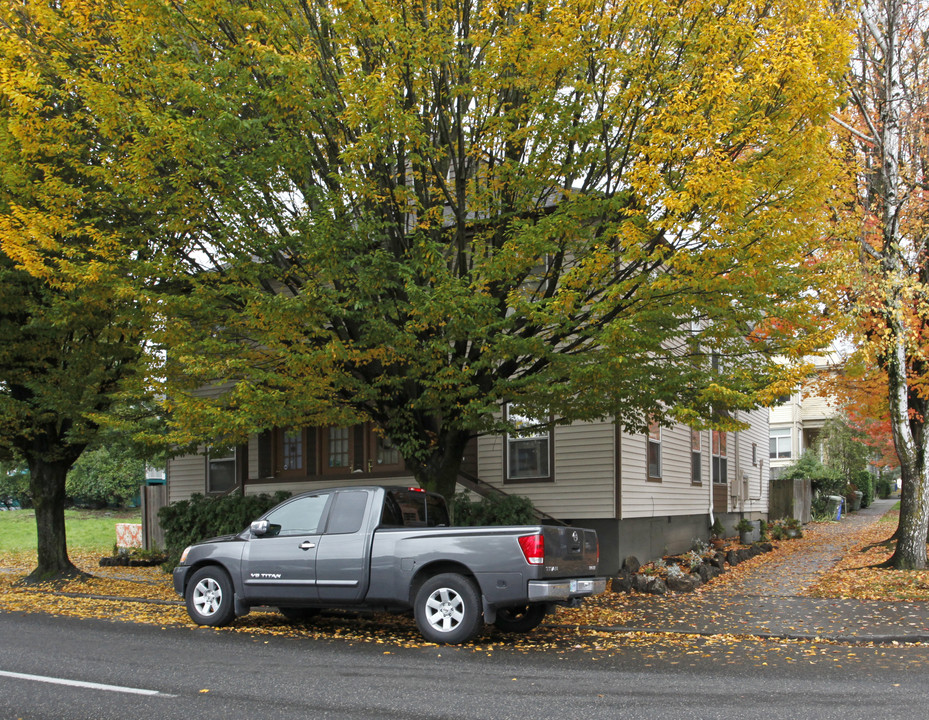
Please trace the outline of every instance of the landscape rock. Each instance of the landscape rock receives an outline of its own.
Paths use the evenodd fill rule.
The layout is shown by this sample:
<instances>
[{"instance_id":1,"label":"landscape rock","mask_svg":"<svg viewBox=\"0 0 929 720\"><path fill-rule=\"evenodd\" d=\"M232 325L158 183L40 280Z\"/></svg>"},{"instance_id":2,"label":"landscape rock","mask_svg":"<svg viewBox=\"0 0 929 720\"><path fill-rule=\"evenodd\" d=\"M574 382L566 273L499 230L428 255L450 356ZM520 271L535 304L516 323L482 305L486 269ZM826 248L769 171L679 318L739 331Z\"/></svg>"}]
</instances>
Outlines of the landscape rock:
<instances>
[{"instance_id":1,"label":"landscape rock","mask_svg":"<svg viewBox=\"0 0 929 720\"><path fill-rule=\"evenodd\" d=\"M677 575L668 577L666 584L668 590L676 592L692 592L703 583L699 578L692 575Z\"/></svg>"},{"instance_id":2,"label":"landscape rock","mask_svg":"<svg viewBox=\"0 0 929 720\"><path fill-rule=\"evenodd\" d=\"M665 595L668 591L668 587L662 579L657 577L652 577L647 579L646 592L656 595Z\"/></svg>"},{"instance_id":3,"label":"landscape rock","mask_svg":"<svg viewBox=\"0 0 929 720\"><path fill-rule=\"evenodd\" d=\"M612 579L611 587L613 592L628 592L633 589L633 585L634 575L625 570L620 570L616 577Z\"/></svg>"},{"instance_id":4,"label":"landscape rock","mask_svg":"<svg viewBox=\"0 0 929 720\"><path fill-rule=\"evenodd\" d=\"M647 575L637 574L633 576L633 589L639 592L648 592L648 584L650 579Z\"/></svg>"}]
</instances>

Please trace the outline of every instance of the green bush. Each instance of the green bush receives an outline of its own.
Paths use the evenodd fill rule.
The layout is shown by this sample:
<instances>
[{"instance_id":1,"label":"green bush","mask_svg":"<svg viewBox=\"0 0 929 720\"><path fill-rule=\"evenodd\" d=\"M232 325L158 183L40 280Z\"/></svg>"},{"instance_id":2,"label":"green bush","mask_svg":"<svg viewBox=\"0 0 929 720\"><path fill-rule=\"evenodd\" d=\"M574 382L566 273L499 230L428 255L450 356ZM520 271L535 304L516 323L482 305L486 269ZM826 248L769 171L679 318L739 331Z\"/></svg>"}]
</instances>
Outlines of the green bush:
<instances>
[{"instance_id":1,"label":"green bush","mask_svg":"<svg viewBox=\"0 0 929 720\"><path fill-rule=\"evenodd\" d=\"M854 484L862 494L861 508L865 508L871 505L874 499L874 479L870 472L866 471L859 471L854 478Z\"/></svg>"},{"instance_id":2,"label":"green bush","mask_svg":"<svg viewBox=\"0 0 929 720\"><path fill-rule=\"evenodd\" d=\"M238 494L212 498L197 494L192 495L190 499L173 503L160 509L158 514L165 534L165 541L168 557L164 565L165 569L171 569L178 564L183 549L189 545L213 537L241 532L254 520L291 495L287 492L280 491L272 495L264 494L243 496Z\"/></svg>"},{"instance_id":3,"label":"green bush","mask_svg":"<svg viewBox=\"0 0 929 720\"><path fill-rule=\"evenodd\" d=\"M12 498L18 501L23 508L32 507L29 472L23 464L12 462L0 462L0 499Z\"/></svg>"},{"instance_id":4,"label":"green bush","mask_svg":"<svg viewBox=\"0 0 929 720\"><path fill-rule=\"evenodd\" d=\"M878 497L882 499L889 499L892 493L893 486L890 480L882 477L877 480L875 487L875 491Z\"/></svg>"},{"instance_id":5,"label":"green bush","mask_svg":"<svg viewBox=\"0 0 929 720\"><path fill-rule=\"evenodd\" d=\"M527 498L513 495L501 496L494 495L482 498L479 502L471 502L468 492L461 492L453 498L454 524L460 526L516 525L537 524L538 519L531 501Z\"/></svg>"},{"instance_id":6,"label":"green bush","mask_svg":"<svg viewBox=\"0 0 929 720\"><path fill-rule=\"evenodd\" d=\"M138 495L145 478L145 461L134 455L128 448L102 446L97 448L85 450L69 472L66 481L66 493L76 507L99 509L109 506L124 507L131 504Z\"/></svg>"}]
</instances>

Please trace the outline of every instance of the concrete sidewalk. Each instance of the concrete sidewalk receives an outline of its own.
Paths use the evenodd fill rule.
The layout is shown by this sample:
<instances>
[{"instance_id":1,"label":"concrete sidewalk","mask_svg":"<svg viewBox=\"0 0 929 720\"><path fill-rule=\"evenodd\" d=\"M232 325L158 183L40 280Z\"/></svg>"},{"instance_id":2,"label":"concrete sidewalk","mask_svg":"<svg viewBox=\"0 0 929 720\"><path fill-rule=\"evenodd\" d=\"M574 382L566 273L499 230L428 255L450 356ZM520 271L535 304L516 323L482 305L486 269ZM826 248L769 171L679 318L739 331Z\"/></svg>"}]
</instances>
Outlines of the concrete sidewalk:
<instances>
[{"instance_id":1,"label":"concrete sidewalk","mask_svg":"<svg viewBox=\"0 0 929 720\"><path fill-rule=\"evenodd\" d=\"M818 639L858 643L929 642L929 603L823 599L805 597L800 594L815 582L819 575L833 567L856 543L857 532L865 525L876 523L896 501L876 500L869 508L847 516L838 523L826 523L808 527L806 550L771 558L741 572L739 579L713 587L713 582L698 594L657 597L642 595L631 596L625 608L631 611L635 620L610 630L708 634L732 634L784 639Z\"/></svg>"}]
</instances>

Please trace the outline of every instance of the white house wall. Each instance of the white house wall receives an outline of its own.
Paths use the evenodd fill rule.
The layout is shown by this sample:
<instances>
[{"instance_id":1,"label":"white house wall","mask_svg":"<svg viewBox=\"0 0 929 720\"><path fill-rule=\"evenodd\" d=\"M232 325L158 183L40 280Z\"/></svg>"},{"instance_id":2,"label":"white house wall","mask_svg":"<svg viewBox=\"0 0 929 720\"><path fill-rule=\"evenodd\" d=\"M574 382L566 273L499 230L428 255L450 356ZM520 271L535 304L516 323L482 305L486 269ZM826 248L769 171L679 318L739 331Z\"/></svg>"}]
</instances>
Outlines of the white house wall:
<instances>
[{"instance_id":1,"label":"white house wall","mask_svg":"<svg viewBox=\"0 0 929 720\"><path fill-rule=\"evenodd\" d=\"M188 499L194 493L204 494L206 489L206 461L204 455L194 454L171 459L167 462L166 471L168 490L168 502L171 503Z\"/></svg>"},{"instance_id":2,"label":"white house wall","mask_svg":"<svg viewBox=\"0 0 929 720\"><path fill-rule=\"evenodd\" d=\"M735 451L735 463L730 466L740 468L744 474L743 492L734 503L730 498L732 511L755 515L768 513L769 477L769 448L768 409L760 409L748 413L740 412L739 419L750 422L750 427L738 433Z\"/></svg>"},{"instance_id":3,"label":"white house wall","mask_svg":"<svg viewBox=\"0 0 929 720\"><path fill-rule=\"evenodd\" d=\"M593 518L615 517L616 496L615 477L615 426L610 422L580 423L556 427L553 432L555 481L504 483L504 471L505 435L483 436L478 439L478 477L510 494L528 497L538 509L561 519L578 520Z\"/></svg>"},{"instance_id":4,"label":"white house wall","mask_svg":"<svg viewBox=\"0 0 929 720\"><path fill-rule=\"evenodd\" d=\"M661 463L662 479L658 481L648 480L646 436L622 434L622 503L621 510L623 519L665 516L694 515L709 512L711 498L710 491L710 431L702 432L702 484L696 485L691 482L691 445L690 428L684 425L661 429Z\"/></svg>"}]
</instances>

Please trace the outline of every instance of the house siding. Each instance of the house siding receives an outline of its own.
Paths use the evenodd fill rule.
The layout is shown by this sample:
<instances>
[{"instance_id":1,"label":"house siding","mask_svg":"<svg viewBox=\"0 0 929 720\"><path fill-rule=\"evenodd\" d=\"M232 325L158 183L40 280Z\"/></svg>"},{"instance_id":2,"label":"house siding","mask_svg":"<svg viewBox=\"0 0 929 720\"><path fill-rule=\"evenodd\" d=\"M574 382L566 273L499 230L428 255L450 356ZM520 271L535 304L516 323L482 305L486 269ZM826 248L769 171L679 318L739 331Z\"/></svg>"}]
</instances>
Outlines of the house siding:
<instances>
[{"instance_id":1,"label":"house siding","mask_svg":"<svg viewBox=\"0 0 929 720\"><path fill-rule=\"evenodd\" d=\"M168 489L168 502L171 503L187 499L194 493L205 494L206 476L206 458L201 453L174 458L168 461L166 467L166 478Z\"/></svg>"},{"instance_id":2,"label":"house siding","mask_svg":"<svg viewBox=\"0 0 929 720\"><path fill-rule=\"evenodd\" d=\"M596 529L600 537L601 573L615 574L625 557L632 554L644 561L666 554L687 551L695 538L708 539L714 487L711 481L711 431L701 431L701 484L691 482L691 439L689 426L679 425L662 429L662 476L659 482L647 479L647 435L622 433L612 421L560 425L553 430L553 480L533 482L505 482L504 471L505 435L490 435L477 438L477 476L509 494L528 497L538 509L562 521ZM726 486L726 509L715 513L730 535L734 524L743 514L753 519L766 516L768 499L768 413L762 410L741 414L738 418L751 424L748 430L728 434L728 482ZM294 493L336 485L364 485L372 483L415 484L413 476L374 477L367 475L334 478L258 480L258 438L249 439L247 494L283 491ZM168 465L171 502L205 490L206 463L203 454L174 459ZM752 443L757 451L754 465L752 461Z\"/></svg>"},{"instance_id":3,"label":"house siding","mask_svg":"<svg viewBox=\"0 0 929 720\"><path fill-rule=\"evenodd\" d=\"M708 430L701 433L702 443L701 472L702 484L694 485L691 479L691 432L688 426L675 425L661 430L661 456L662 476L660 481L648 480L647 455L648 445L646 436L622 434L622 480L623 494L621 506L621 518L627 519L662 516L681 516L708 512L710 501L710 434Z\"/></svg>"},{"instance_id":4,"label":"house siding","mask_svg":"<svg viewBox=\"0 0 929 720\"><path fill-rule=\"evenodd\" d=\"M570 521L594 518L615 517L616 497L615 474L615 426L611 422L577 423L553 429L554 456L553 467L554 481L526 482L504 482L505 435L482 436L478 440L478 472L481 479L511 494L528 497L537 509L563 520Z\"/></svg>"}]
</instances>

